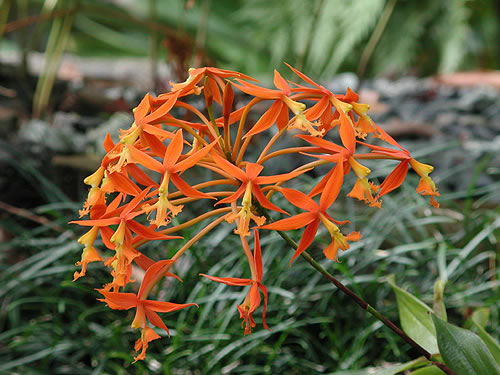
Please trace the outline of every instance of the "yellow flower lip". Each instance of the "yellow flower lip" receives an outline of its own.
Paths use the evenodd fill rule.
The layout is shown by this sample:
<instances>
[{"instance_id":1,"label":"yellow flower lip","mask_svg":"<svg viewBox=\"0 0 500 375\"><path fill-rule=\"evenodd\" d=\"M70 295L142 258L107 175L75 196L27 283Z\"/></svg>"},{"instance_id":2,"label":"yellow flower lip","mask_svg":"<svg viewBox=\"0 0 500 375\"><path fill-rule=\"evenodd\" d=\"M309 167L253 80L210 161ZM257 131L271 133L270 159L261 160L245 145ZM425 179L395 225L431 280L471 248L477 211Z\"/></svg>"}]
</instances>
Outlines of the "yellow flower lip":
<instances>
[{"instance_id":1,"label":"yellow flower lip","mask_svg":"<svg viewBox=\"0 0 500 375\"><path fill-rule=\"evenodd\" d=\"M424 177L428 176L434 169L434 167L430 165L419 162L412 158L410 160L410 164L411 166L419 176Z\"/></svg>"},{"instance_id":2,"label":"yellow flower lip","mask_svg":"<svg viewBox=\"0 0 500 375\"><path fill-rule=\"evenodd\" d=\"M330 99L330 101L335 108L335 109L340 110L341 110L345 113L349 112L353 107L351 104L344 102L339 100L333 96L331 96Z\"/></svg>"},{"instance_id":3,"label":"yellow flower lip","mask_svg":"<svg viewBox=\"0 0 500 375\"><path fill-rule=\"evenodd\" d=\"M94 226L86 233L79 238L77 242L87 247L91 246L94 242L97 236L99 229L97 226Z\"/></svg>"},{"instance_id":4,"label":"yellow flower lip","mask_svg":"<svg viewBox=\"0 0 500 375\"><path fill-rule=\"evenodd\" d=\"M284 95L282 100L290 109L295 115L299 115L300 114L306 109L306 105L302 103L298 102L295 101L289 98L288 96Z\"/></svg>"},{"instance_id":5,"label":"yellow flower lip","mask_svg":"<svg viewBox=\"0 0 500 375\"><path fill-rule=\"evenodd\" d=\"M352 105L352 109L358 114L362 116L367 115L365 114L369 111L370 107L368 104L354 102L350 105Z\"/></svg>"},{"instance_id":6,"label":"yellow flower lip","mask_svg":"<svg viewBox=\"0 0 500 375\"><path fill-rule=\"evenodd\" d=\"M355 173L359 179L363 179L371 173L370 169L364 166L351 157L349 157L348 161Z\"/></svg>"},{"instance_id":7,"label":"yellow flower lip","mask_svg":"<svg viewBox=\"0 0 500 375\"><path fill-rule=\"evenodd\" d=\"M100 166L95 172L84 179L84 183L93 187L97 187L101 182L104 175L105 169L103 166Z\"/></svg>"},{"instance_id":8,"label":"yellow flower lip","mask_svg":"<svg viewBox=\"0 0 500 375\"><path fill-rule=\"evenodd\" d=\"M116 244L119 245L123 244L125 236L125 232L126 226L125 221L121 221L118 228L110 239L111 242Z\"/></svg>"}]
</instances>

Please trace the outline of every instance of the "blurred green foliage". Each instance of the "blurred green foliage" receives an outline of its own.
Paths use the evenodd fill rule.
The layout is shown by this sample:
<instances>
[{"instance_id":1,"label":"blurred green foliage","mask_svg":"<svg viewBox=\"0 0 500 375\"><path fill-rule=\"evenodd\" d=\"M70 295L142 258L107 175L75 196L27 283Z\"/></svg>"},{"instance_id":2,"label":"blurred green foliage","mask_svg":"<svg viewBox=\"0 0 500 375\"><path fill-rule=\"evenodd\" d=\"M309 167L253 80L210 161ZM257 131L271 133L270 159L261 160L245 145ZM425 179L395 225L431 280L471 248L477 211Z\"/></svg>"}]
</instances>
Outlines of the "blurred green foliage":
<instances>
[{"instance_id":1,"label":"blurred green foliage","mask_svg":"<svg viewBox=\"0 0 500 375\"><path fill-rule=\"evenodd\" d=\"M247 278L244 255L238 251L238 241L229 224L218 227L180 260L174 269L185 282L167 281L157 293L159 299L177 302L196 302L201 307L164 315L172 337L152 342L146 360L132 365L132 345L138 334L130 328L133 312L111 310L95 299L100 296L92 289L106 282L107 276L101 265L90 265L87 276L73 284L71 280L81 248L75 241L77 235L65 222L76 217L79 204L64 200L59 188L27 167L18 154L19 167L32 181L47 202L32 210L34 214L50 219L46 225L35 225L15 215L3 215L2 228L14 238L0 245L0 373L109 374L154 373L172 374L241 373L250 374L301 373L329 373L410 360L416 356L405 343L340 293L306 263L298 260L291 269L288 264L292 252L277 234L262 233L264 280L269 289L268 323L272 331L263 330L257 315L258 328L251 335L243 336L236 307L244 298L246 290L200 280L199 273ZM498 247L500 222L498 208L491 208L492 199L500 187L500 181L480 190L472 186L466 191L443 194L440 210L430 210L427 200L415 194L416 176L409 176L409 181L393 195L385 197L383 210L370 209L352 200L340 201L333 207L335 217L351 219L355 228L363 232L363 240L341 255L341 263L337 264L324 259L321 249L328 244L328 233L320 232L311 254L343 282L396 323L398 314L395 297L385 278L388 274L396 274L397 283L428 304L432 304L434 282L438 279L448 280L444 298L450 320L462 325L476 309L489 309L489 322L485 327L497 340L500 315L499 276L495 251ZM415 157L433 158L452 144L417 151ZM165 256L168 250L159 246L149 249L147 254ZM460 166L436 182L443 184L460 172ZM187 239L202 228L202 224L181 234ZM303 183L311 188L316 181L305 176ZM381 177L392 169L389 164L379 172ZM301 231L289 233L297 240ZM472 159L467 167L476 168Z\"/></svg>"},{"instance_id":2,"label":"blurred green foliage","mask_svg":"<svg viewBox=\"0 0 500 375\"><path fill-rule=\"evenodd\" d=\"M357 71L361 60L366 57L372 60L368 67L368 75L399 74L411 71L423 74L461 70L498 68L500 60L497 42L500 31L498 21L500 6L497 2L486 0L419 1L401 0L359 0L347 2L343 0L291 0L282 2L262 0L185 0L111 1L89 0L3 0L2 22L6 22L6 39L2 47L44 51L50 47L48 35L53 24L70 13L74 17L66 50L83 56L147 56L164 57L172 63L177 61L192 66L208 62L256 75L270 72L284 60L307 72L312 78L327 78L339 71ZM362 56L365 50L373 47L373 56ZM375 32L381 34L374 39Z\"/></svg>"}]
</instances>

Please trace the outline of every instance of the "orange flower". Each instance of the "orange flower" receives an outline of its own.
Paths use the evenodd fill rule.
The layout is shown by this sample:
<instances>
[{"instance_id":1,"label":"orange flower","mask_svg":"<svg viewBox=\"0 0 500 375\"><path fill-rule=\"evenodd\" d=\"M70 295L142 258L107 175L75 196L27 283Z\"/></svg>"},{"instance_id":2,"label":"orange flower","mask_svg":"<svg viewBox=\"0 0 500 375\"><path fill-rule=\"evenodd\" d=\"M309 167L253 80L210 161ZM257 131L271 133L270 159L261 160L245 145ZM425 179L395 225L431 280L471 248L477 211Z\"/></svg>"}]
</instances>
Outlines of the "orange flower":
<instances>
[{"instance_id":1,"label":"orange flower","mask_svg":"<svg viewBox=\"0 0 500 375\"><path fill-rule=\"evenodd\" d=\"M155 263L147 269L142 283L137 295L133 293L125 293L111 292L103 290L97 290L106 298L98 300L107 303L110 308L115 309L127 310L132 308L136 308L136 313L132 324L132 328L141 329L141 338L136 341L135 348L137 352L142 351L133 360L144 360L149 343L161 337L155 331L146 325L148 320L153 325L164 330L169 333L168 328L157 313L160 312L164 313L175 311L192 306L199 306L194 303L180 304L150 300L146 299L151 289L163 276L170 276L177 277L167 271L174 261L172 260L164 260Z\"/></svg>"},{"instance_id":2,"label":"orange flower","mask_svg":"<svg viewBox=\"0 0 500 375\"><path fill-rule=\"evenodd\" d=\"M296 102L289 97L292 92L287 82L283 79L279 73L275 69L274 74L274 83L278 90L263 88L253 84L237 79L240 84L233 83L234 86L246 93L255 97L268 100L275 100L271 106L260 118L252 128L245 136L251 136L270 128L275 122L280 130L288 124L288 108L297 116L304 119L302 114L306 107L303 103Z\"/></svg>"},{"instance_id":3,"label":"orange flower","mask_svg":"<svg viewBox=\"0 0 500 375\"><path fill-rule=\"evenodd\" d=\"M347 196L361 200L373 207L381 207L381 202L373 197L373 193L377 191L379 187L368 181L367 176L372 172L368 168L362 165L353 157L354 155L346 148L321 138L299 135L299 137L318 147L331 155L307 155L337 163L344 163L344 173L348 173L351 167L358 178L352 190ZM309 195L314 196L322 192L325 186L330 179L334 178L334 170L333 167L314 188Z\"/></svg>"},{"instance_id":4,"label":"orange flower","mask_svg":"<svg viewBox=\"0 0 500 375\"><path fill-rule=\"evenodd\" d=\"M435 201L434 197L440 195L433 181L428 175L435 169L429 165L421 163L412 158L407 150L403 148L395 141L393 142L401 149L391 149L379 146L372 145L357 141L361 144L372 149L373 151L367 154L359 155L358 156L370 157L379 155L398 160L401 160L394 170L389 174L381 185L377 198L378 198L398 188L403 182L407 174L409 164L421 178L418 186L416 192L422 195L430 195L430 204L437 208L440 205Z\"/></svg>"},{"instance_id":5,"label":"orange flower","mask_svg":"<svg viewBox=\"0 0 500 375\"><path fill-rule=\"evenodd\" d=\"M259 306L260 306L261 300L259 289L264 294L264 304L262 317L262 321L264 328L270 330L265 320L268 297L267 289L262 283L262 277L263 273L261 249L258 231L254 229L254 244L253 265L256 273L252 279L248 279L229 277L221 277L211 276L204 274L199 274L211 280L233 286L247 286L252 285L243 303L237 306L242 322L242 329L244 326L244 334L246 335L251 333L251 331L256 325L252 315Z\"/></svg>"},{"instance_id":6,"label":"orange flower","mask_svg":"<svg viewBox=\"0 0 500 375\"><path fill-rule=\"evenodd\" d=\"M184 160L179 162L183 147L184 142L181 129L179 129L164 153L163 159L163 163L161 163L145 153L132 146L129 147L130 153L134 162L139 163L148 168L159 173L163 174L162 181L158 189L158 201L152 205L143 207L146 212L151 212L156 209L156 217L151 222L159 227L168 224L170 220L168 216L169 211L173 217L180 213L183 205L175 206L168 199L168 190L170 181L186 196L202 198L214 198L209 195L201 192L193 188L184 181L178 174L188 169L204 158L215 144L215 142L192 154Z\"/></svg>"},{"instance_id":7,"label":"orange flower","mask_svg":"<svg viewBox=\"0 0 500 375\"><path fill-rule=\"evenodd\" d=\"M120 172L122 167L130 162L130 155L128 146L132 145L139 139L141 144L151 147L152 151L162 152L165 148L158 138L163 139L173 137L171 133L155 126L150 125L159 121L168 114L176 102L178 97L178 93L170 93L165 103L151 113L152 108L150 103L154 100L150 95L146 95L134 111L134 122L131 127L120 135L120 141L107 155L111 160L118 159L108 167L110 172Z\"/></svg>"},{"instance_id":8,"label":"orange flower","mask_svg":"<svg viewBox=\"0 0 500 375\"><path fill-rule=\"evenodd\" d=\"M249 224L251 219L259 226L265 223L265 216L258 217L252 211L252 194L263 207L272 210L287 214L286 212L269 201L259 187L260 184L270 184L289 180L308 171L308 170L297 171L273 176L259 176L264 167L262 165L254 163L246 163L244 171L228 161L213 153L212 156L214 160L220 167L242 183L236 192L218 202L217 204L234 202L243 195L243 206L237 214L229 215L227 221L231 223L238 218L239 222L238 227L234 232L243 236L249 236Z\"/></svg>"},{"instance_id":9,"label":"orange flower","mask_svg":"<svg viewBox=\"0 0 500 375\"><path fill-rule=\"evenodd\" d=\"M179 96L185 96L193 93L197 95L201 93L201 87L196 86L204 77L208 77L206 84L210 86L210 90L214 96L214 98L220 105L220 94L217 85L224 87L223 79L233 78L234 77L253 81L257 81L256 79L241 73L233 71L209 67L204 67L195 69L193 68L189 69L189 77L185 82L179 83L170 82L172 92L179 92ZM169 94L163 94L158 97L159 100L163 100L163 97Z\"/></svg>"},{"instance_id":10,"label":"orange flower","mask_svg":"<svg viewBox=\"0 0 500 375\"><path fill-rule=\"evenodd\" d=\"M107 227L118 224L118 227L109 240L114 245L115 255L111 258L107 260L105 264L113 266L113 282L107 287L116 289L123 287L130 281L131 267L131 263L133 259L139 256L139 252L132 247L132 235L131 231L144 238L151 240L181 238L177 236L169 236L156 232L152 229L140 224L133 220L133 219L144 212L142 210L134 211L149 191L148 187L126 205L119 208L114 207L121 201L118 198L114 201L119 202L114 205L110 205L106 213L98 219L73 221L69 223L79 224L83 226L102 227Z\"/></svg>"},{"instance_id":11,"label":"orange flower","mask_svg":"<svg viewBox=\"0 0 500 375\"><path fill-rule=\"evenodd\" d=\"M333 203L339 194L343 179L343 163L339 162L335 168L331 178L325 186L324 192L321 196L319 205L311 198L303 193L293 189L281 188L281 192L290 203L302 209L308 211L303 213L268 224L261 227L262 229L279 230L288 230L306 227L298 246L290 262L290 264L304 251L308 248L314 239L318 229L320 221L322 222L330 233L332 241L328 247L324 250L324 254L328 259L337 260L337 253L339 248L345 250L349 248L349 241L358 241L361 237L358 231L345 236L341 233L337 225L343 224L349 221L344 221L340 222L333 219L326 211Z\"/></svg>"},{"instance_id":12,"label":"orange flower","mask_svg":"<svg viewBox=\"0 0 500 375\"><path fill-rule=\"evenodd\" d=\"M317 95L323 95L323 98L314 106L309 109L306 118L312 121L318 118L322 118L322 123L318 130L322 135L337 125L337 119L340 124L339 131L341 140L344 146L352 153L354 153L355 147L355 127L351 118L347 113L353 108L347 101L357 98L352 96L352 91L348 90L347 94L343 96L339 96L335 95L324 87L319 85L304 74L297 70L286 64L290 69L306 82L314 86L314 88L309 88L299 85L299 88L293 91L306 92ZM332 107L337 111L335 115L331 115Z\"/></svg>"}]
</instances>

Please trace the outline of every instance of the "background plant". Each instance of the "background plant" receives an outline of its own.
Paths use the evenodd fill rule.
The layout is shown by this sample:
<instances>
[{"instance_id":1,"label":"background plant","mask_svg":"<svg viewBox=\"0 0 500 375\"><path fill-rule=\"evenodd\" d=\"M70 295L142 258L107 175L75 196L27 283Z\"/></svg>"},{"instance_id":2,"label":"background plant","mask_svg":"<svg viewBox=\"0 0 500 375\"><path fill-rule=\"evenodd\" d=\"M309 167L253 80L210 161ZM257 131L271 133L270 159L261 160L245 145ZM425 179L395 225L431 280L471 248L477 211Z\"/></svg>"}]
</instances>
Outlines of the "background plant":
<instances>
[{"instance_id":1,"label":"background plant","mask_svg":"<svg viewBox=\"0 0 500 375\"><path fill-rule=\"evenodd\" d=\"M268 270L266 280L275 287L270 290L270 314L276 317L268 322L280 330L274 335L265 331L253 334L252 340L243 337L231 308L245 297L231 288L202 282L190 296L185 294L194 286L186 284L202 270L215 274L243 267L242 259L226 255L235 244L227 242L228 250L219 241L228 236L230 228L220 229L210 241L200 241L200 250L209 255L208 261L188 256L185 271L178 274L185 280L185 290L161 289L164 297L185 301L219 293L215 302L201 303L199 312L180 314L179 324L166 320L173 336L166 347L152 343L148 362L131 369L133 334L124 334L130 324L96 303L92 289L105 275L90 265L91 275L78 286L69 282L74 272L74 261L81 250L75 243L68 254L58 247L75 239L65 224L75 217L85 191L76 189L86 172L71 170L76 176L68 182L69 172L45 160L43 169L35 169L40 156L34 159L21 149L3 142L1 146L4 177L14 175L9 184L13 189L28 186L30 193L10 202L2 197L1 217L2 237L0 261L0 283L7 294L1 294L0 321L0 372L39 373L74 373L75 368L82 373L180 372L193 371L274 373L288 371L326 373L370 366L387 366L387 362L404 361L416 355L378 323L370 322L361 311L336 292L326 294L328 299L320 299L317 291L332 291L331 286L299 262L292 269L281 269L282 254L289 251L263 239L264 262ZM473 312L484 306L491 311L485 329L498 338L498 273L496 269L499 238L495 195L500 187L497 181L483 187L473 178L467 188L443 194L440 200L443 209L430 218L426 202L405 186L386 199L384 217L350 201L337 203L338 216L355 218L354 222L365 228L364 239L372 250L360 250L356 247L344 254L343 263L331 266L347 285L358 291L393 321L398 321L395 297L389 285L380 278L389 272L395 273L398 284L432 306L432 287L435 279L445 274L450 263L454 262L444 296L450 321L461 326ZM136 19L149 20L148 10L135 8L133 15L120 5L110 3L91 14L84 6L77 10L95 22L76 28L74 22L66 51L76 51L84 56L110 54L117 56L142 55L148 51L148 22L129 22ZM45 51L47 36L55 17L62 17L64 11L39 18L42 1L3 1L1 14L6 17L5 33L1 43L2 55L13 49L29 54L33 50ZM259 46L259 63L243 68L252 39L224 26L231 21L222 10L224 25L214 12L220 2L212 1L207 24L209 38L205 42L232 48L215 48L217 61L249 72L262 68L269 72L269 53ZM484 56L495 55L494 43L498 30L493 2L469 1L471 32L480 34L478 51L471 50L471 60L462 61L464 68L494 67L499 63L484 63ZM441 187L462 180L461 169L474 170L478 176L485 171L496 177L495 167L489 163L488 155L480 161L468 154L463 163L446 170L437 170L437 182ZM436 58L421 60L437 47L428 40L434 33L423 34L416 60L406 56L404 47L397 49L411 71L418 71L428 63L435 67L425 72L437 72ZM425 162L437 161L445 151L459 147L456 142L421 147L409 142L402 144ZM193 8L184 10L170 6L173 22L182 18L186 34L195 35L201 15L198 1ZM389 30L390 22L395 21L400 5L411 3L398 1L382 38L399 39L401 33L397 23ZM164 31L156 31L158 57L163 58L167 53L160 46ZM422 8L397 19L418 18ZM303 292L298 288L301 278L310 280ZM133 39L136 43L115 42L114 37ZM124 10L104 19L101 15L116 9ZM415 186L419 182L411 174L407 186ZM179 329L190 341L176 340ZM364 51L366 39L353 53ZM186 239L195 232L187 230L181 233ZM381 177L391 172L389 168L379 170ZM318 258L322 250L314 248L311 253ZM311 188L319 181L309 176ZM344 69L357 70L357 62ZM26 114L33 106L27 98ZM374 59L368 66L369 71L375 67ZM287 319L293 311L295 319Z\"/></svg>"}]
</instances>

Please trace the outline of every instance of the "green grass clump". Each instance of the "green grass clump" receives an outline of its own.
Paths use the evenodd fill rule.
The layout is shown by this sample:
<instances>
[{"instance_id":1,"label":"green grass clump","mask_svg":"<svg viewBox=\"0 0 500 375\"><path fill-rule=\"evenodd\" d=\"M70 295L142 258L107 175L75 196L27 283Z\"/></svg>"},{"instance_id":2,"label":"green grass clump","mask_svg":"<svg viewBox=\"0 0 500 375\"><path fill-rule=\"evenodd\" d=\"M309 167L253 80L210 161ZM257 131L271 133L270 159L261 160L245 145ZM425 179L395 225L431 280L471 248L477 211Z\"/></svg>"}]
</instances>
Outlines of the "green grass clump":
<instances>
[{"instance_id":1,"label":"green grass clump","mask_svg":"<svg viewBox=\"0 0 500 375\"><path fill-rule=\"evenodd\" d=\"M100 295L93 289L108 281L102 265L90 264L87 276L75 283L71 281L81 249L75 239L79 236L66 223L77 216L78 203L62 202L59 196L30 211L35 215L49 219L46 224L36 224L13 215L3 215L2 230L13 237L0 245L0 373L41 374L129 374L133 373L186 374L229 373L234 374L331 373L410 360L416 356L405 343L340 293L306 263L298 259L291 268L287 265L293 252L277 234L261 231L264 271L263 283L269 288L268 323L272 331L262 329L259 313L255 314L258 326L251 335L244 336L235 306L244 300L246 289L214 283L199 277L200 272L220 276L248 277L243 253L238 251L238 240L229 224L221 225L203 239L175 265L174 270L184 281L166 280L158 291L159 298L179 303L196 302L201 307L164 315L172 337L151 342L146 361L132 365L133 354L132 345L138 334L130 328L133 311L112 311L96 299ZM397 309L394 295L384 277L394 273L398 283L431 305L435 279L446 279L445 301L451 321L463 322L480 306L490 310L488 332L498 335L499 305L497 257L500 222L498 208L491 203L500 182L476 190L474 178L466 191L442 194L440 209L430 209L427 200L413 193L418 180L409 175L409 181L390 197L384 197L383 210L373 210L351 199L334 205L334 217L352 217L352 225L363 233L363 239L341 255L341 263L334 263L322 258L322 248L328 244L328 233L320 231L311 255L343 282L397 324ZM26 166L24 173L25 178L44 180L38 186L50 198L59 189L42 176L32 174ZM438 184L455 179L460 170L451 171L436 180ZM199 227L183 232L184 238L189 238L207 223L200 223ZM470 167L480 173L488 165L471 162ZM151 251L165 254L167 249L157 246ZM299 239L300 231L289 232L294 239ZM421 152L438 153L442 148Z\"/></svg>"}]
</instances>

